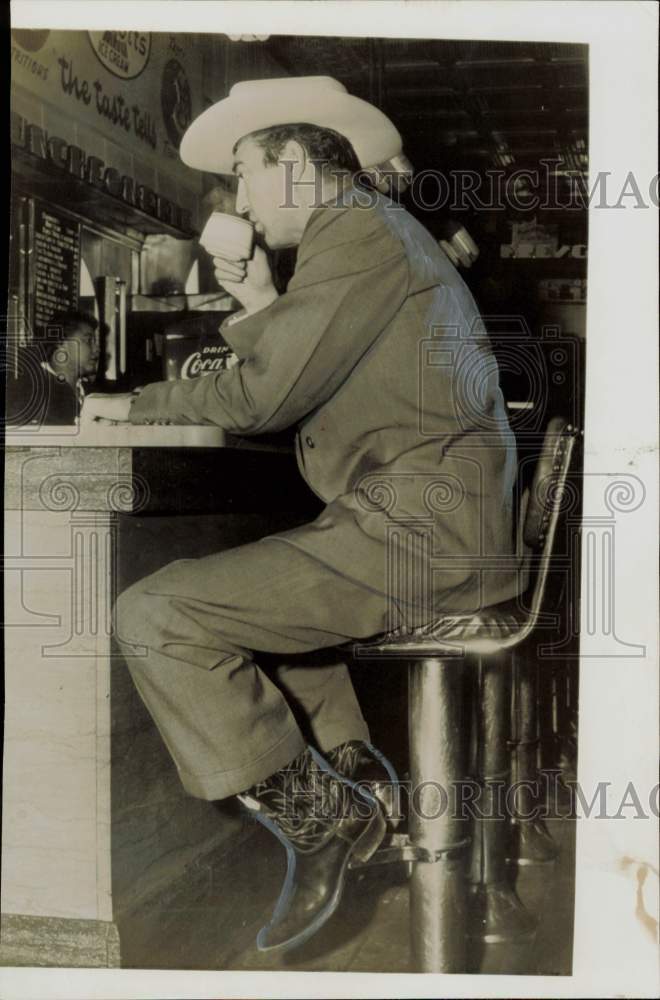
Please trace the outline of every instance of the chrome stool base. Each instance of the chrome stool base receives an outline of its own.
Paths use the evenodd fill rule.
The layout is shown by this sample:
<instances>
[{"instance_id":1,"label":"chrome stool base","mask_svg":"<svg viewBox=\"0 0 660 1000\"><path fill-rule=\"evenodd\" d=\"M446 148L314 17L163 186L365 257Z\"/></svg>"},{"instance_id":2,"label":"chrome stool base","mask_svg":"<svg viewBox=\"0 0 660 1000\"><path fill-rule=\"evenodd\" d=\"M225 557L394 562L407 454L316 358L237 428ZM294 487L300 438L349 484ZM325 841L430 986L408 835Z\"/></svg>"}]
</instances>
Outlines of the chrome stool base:
<instances>
[{"instance_id":1,"label":"chrome stool base","mask_svg":"<svg viewBox=\"0 0 660 1000\"><path fill-rule=\"evenodd\" d=\"M468 929L469 937L490 944L495 944L523 940L533 935L537 927L537 920L525 908L513 888L507 883L492 883L487 885L476 885L471 888L471 910Z\"/></svg>"},{"instance_id":2,"label":"chrome stool base","mask_svg":"<svg viewBox=\"0 0 660 1000\"><path fill-rule=\"evenodd\" d=\"M507 858L507 863L523 867L535 865L553 864L557 859L560 852L558 847L543 821L539 819L532 821L514 821L512 829L512 842L511 856Z\"/></svg>"},{"instance_id":3,"label":"chrome stool base","mask_svg":"<svg viewBox=\"0 0 660 1000\"><path fill-rule=\"evenodd\" d=\"M409 811L409 847L418 857L411 861L412 871L410 880L411 946L414 967L421 972L461 972L465 970L467 913L465 887L465 853L469 842L467 824L443 799L466 774L465 709L463 695L465 667L463 661L433 657L425 657L409 662L409 727L411 795Z\"/></svg>"}]
</instances>

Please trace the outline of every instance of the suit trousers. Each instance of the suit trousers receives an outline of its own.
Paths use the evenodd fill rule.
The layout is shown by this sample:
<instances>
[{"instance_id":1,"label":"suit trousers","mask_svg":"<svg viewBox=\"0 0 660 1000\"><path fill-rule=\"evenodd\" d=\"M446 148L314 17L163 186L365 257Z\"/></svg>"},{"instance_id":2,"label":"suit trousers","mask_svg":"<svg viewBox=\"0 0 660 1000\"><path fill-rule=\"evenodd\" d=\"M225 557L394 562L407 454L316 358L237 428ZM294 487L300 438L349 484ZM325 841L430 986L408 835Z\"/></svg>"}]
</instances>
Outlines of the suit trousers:
<instances>
[{"instance_id":1,"label":"suit trousers","mask_svg":"<svg viewBox=\"0 0 660 1000\"><path fill-rule=\"evenodd\" d=\"M183 785L191 795L212 800L240 793L291 762L308 743L294 713L302 711L320 751L327 751L348 740L370 738L346 665L334 647L352 639L366 639L388 628L387 597L341 576L289 542L270 537L204 558L177 560L127 589L117 601L113 628L140 696L148 708L177 767ZM254 654L275 654L278 665L270 673L255 662Z\"/></svg>"}]
</instances>

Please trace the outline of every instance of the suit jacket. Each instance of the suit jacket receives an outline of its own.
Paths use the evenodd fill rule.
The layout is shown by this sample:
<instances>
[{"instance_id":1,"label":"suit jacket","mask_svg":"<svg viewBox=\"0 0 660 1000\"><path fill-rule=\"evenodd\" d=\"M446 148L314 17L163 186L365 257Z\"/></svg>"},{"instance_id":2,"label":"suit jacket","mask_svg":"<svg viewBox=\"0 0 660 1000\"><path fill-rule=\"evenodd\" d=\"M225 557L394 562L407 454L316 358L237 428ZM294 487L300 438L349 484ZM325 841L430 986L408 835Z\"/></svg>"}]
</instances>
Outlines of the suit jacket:
<instances>
[{"instance_id":1,"label":"suit jacket","mask_svg":"<svg viewBox=\"0 0 660 1000\"><path fill-rule=\"evenodd\" d=\"M234 369L197 380L153 384L145 388L132 407L132 422L166 419L175 422L210 423L246 436L297 425L297 461L304 479L327 505L316 521L276 536L306 552L324 567L390 596L392 605L409 624L421 623L438 610L464 610L504 600L518 592L518 574L512 566L512 493L516 470L515 447L498 381L498 371L475 302L462 279L426 229L398 204L352 187L339 203L320 207L311 215L298 250L296 269L285 294L267 308L223 328L222 333L241 359Z\"/></svg>"}]
</instances>

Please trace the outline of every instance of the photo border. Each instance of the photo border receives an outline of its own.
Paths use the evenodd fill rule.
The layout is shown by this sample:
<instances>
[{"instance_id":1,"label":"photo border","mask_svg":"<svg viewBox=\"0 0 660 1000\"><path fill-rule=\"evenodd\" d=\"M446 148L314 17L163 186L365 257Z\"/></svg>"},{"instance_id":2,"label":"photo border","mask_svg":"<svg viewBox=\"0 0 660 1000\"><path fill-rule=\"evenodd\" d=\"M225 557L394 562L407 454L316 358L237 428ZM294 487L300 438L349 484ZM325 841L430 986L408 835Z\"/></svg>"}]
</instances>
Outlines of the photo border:
<instances>
[{"instance_id":1,"label":"photo border","mask_svg":"<svg viewBox=\"0 0 660 1000\"><path fill-rule=\"evenodd\" d=\"M584 789L606 780L622 791L630 780L641 790L657 783L658 736L657 609L657 444L658 208L636 209L629 200L622 209L590 207L589 228L584 510L602 505L602 479L628 473L641 479L647 494L638 510L618 516L615 580L616 628L622 640L646 645L646 658L599 658L583 617L581 624L579 776ZM13 0L12 27L92 30L107 26L163 31L393 37L588 43L590 50L590 189L598 172L608 172L608 187L615 201L629 173L649 181L657 172L657 5L649 2L570 2L399 0L323 0L319 2L195 2L75 0ZM122 970L0 969L3 996L52 998L239 997L328 997L438 996L473 997L655 996L658 990L657 971L626 963L627 946L624 919L616 950L602 947L603 916L614 922L612 878L620 888L622 859L632 856L658 868L657 822L638 823L632 816L617 820L579 820L577 833L574 974L568 977L411 974L172 972ZM587 560L583 558L583 592L586 585Z\"/></svg>"}]
</instances>

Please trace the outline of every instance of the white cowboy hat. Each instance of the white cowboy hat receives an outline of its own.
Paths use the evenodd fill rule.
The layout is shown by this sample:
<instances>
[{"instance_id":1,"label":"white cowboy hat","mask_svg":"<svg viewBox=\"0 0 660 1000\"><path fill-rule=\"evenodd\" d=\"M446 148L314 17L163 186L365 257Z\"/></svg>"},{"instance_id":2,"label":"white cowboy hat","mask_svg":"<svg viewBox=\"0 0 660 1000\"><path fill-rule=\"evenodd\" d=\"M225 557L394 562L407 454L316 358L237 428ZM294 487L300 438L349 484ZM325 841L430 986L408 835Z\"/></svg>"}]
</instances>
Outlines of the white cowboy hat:
<instances>
[{"instance_id":1,"label":"white cowboy hat","mask_svg":"<svg viewBox=\"0 0 660 1000\"><path fill-rule=\"evenodd\" d=\"M184 163L197 169L222 174L232 173L233 149L239 139L256 130L276 125L303 122L335 130L350 141L362 167L373 167L400 153L402 146L401 137L391 121L376 107L349 94L340 82L330 77L312 76L254 80L237 83L231 88L229 96L208 108L190 125L181 142L180 155Z\"/></svg>"}]
</instances>

